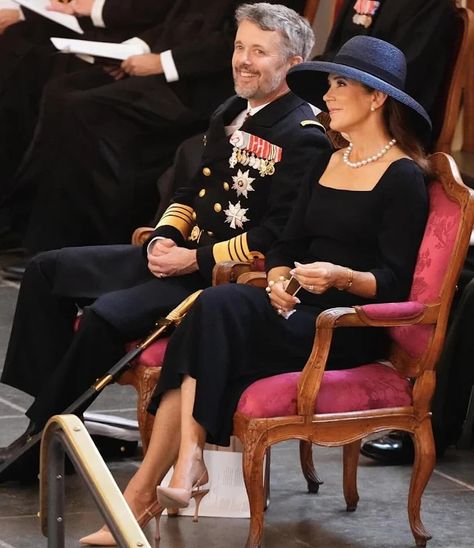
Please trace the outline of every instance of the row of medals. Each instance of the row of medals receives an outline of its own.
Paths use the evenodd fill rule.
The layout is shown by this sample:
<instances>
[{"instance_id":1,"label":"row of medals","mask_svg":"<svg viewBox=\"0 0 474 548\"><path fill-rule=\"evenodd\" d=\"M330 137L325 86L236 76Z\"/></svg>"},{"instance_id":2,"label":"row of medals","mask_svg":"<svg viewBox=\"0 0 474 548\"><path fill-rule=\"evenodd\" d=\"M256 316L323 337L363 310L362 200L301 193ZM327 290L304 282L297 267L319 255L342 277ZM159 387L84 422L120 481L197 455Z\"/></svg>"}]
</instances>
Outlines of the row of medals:
<instances>
[{"instance_id":1,"label":"row of medals","mask_svg":"<svg viewBox=\"0 0 474 548\"><path fill-rule=\"evenodd\" d=\"M353 23L359 25L361 25L367 28L372 24L372 16L368 14L365 14L355 13L353 17Z\"/></svg>"},{"instance_id":2,"label":"row of medals","mask_svg":"<svg viewBox=\"0 0 474 548\"><path fill-rule=\"evenodd\" d=\"M231 167L234 167L238 162L244 166L249 166L259 171L261 177L268 175L272 176L275 172L275 164L274 160L269 159L257 158L253 153L251 154L234 146L233 150L232 155L229 161Z\"/></svg>"}]
</instances>

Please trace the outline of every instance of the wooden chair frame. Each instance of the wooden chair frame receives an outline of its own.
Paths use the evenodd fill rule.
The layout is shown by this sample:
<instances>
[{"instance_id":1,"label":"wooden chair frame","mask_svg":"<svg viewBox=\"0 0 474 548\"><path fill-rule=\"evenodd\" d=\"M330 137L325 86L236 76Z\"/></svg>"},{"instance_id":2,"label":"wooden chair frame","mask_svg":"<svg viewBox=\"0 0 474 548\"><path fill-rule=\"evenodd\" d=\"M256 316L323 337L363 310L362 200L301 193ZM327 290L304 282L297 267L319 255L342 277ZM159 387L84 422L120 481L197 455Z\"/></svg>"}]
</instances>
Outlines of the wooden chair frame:
<instances>
[{"instance_id":1,"label":"wooden chair frame","mask_svg":"<svg viewBox=\"0 0 474 548\"><path fill-rule=\"evenodd\" d=\"M311 444L327 446L343 446L343 489L347 511L355 511L359 499L357 488L357 469L361 440L367 435L388 430L399 430L411 433L415 447L415 456L408 498L408 518L417 546L425 546L430 537L423 525L420 515L421 497L435 465L435 448L431 425L430 405L435 385L435 366L442 349L449 312L457 281L465 257L474 220L474 192L463 185L455 161L446 154L438 153L431 157L432 164L448 196L460 205L463 219L458 230L449 270L444 277L441 300L421 306L419 313L388 320L368 318L361 307L330 309L321 314L316 321L316 333L312 352L302 372L298 385L297 415L269 418L249 418L237 412L234 416L234 434L241 440L243 447L243 472L250 504L251 518L246 548L260 547L263 531L263 514L265 499L263 480L263 457L271 446L282 441L293 439L300 440L302 466L306 479L317 478L312 461ZM334 329L348 327L389 327L415 324L434 325L434 330L426 352L418 359L411 358L398 347L393 346L388 358L401 374L413 379L413 405L403 407L343 413L314 414L315 403L323 377ZM255 276L246 273L243 280L252 283ZM261 273L255 275L261 284Z\"/></svg>"}]
</instances>

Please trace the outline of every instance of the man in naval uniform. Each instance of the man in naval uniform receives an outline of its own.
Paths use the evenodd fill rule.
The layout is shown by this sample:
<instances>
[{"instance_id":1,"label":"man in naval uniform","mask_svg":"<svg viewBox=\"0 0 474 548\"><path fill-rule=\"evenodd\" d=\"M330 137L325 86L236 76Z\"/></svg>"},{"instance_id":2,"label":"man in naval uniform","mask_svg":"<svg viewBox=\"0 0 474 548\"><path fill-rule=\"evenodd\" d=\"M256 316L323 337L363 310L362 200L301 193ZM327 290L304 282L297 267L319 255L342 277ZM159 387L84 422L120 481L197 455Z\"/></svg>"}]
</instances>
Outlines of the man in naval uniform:
<instances>
[{"instance_id":1,"label":"man in naval uniform","mask_svg":"<svg viewBox=\"0 0 474 548\"><path fill-rule=\"evenodd\" d=\"M26 413L31 421L27 431L8 447L0 449L0 464L12 456L17 448L23 446L29 434L40 431L50 416L63 410L112 365L124 352L124 342L145 336L159 316L163 316L194 291L210 285L212 268L217 261L229 259L249 260L255 252L265 253L282 230L306 169L330 154L329 142L315 119L310 106L289 92L285 78L288 68L308 58L314 39L312 30L304 19L289 8L263 3L243 5L236 12L238 26L232 63L236 94L215 111L210 124L200 168L195 177L181 186L143 249L123 245L70 248L40 254L28 265L20 291L2 381L35 396L35 401ZM78 331L74 334L73 325L78 306L84 310ZM1 479L11 478L23 471L17 467L8 467Z\"/></svg>"}]
</instances>

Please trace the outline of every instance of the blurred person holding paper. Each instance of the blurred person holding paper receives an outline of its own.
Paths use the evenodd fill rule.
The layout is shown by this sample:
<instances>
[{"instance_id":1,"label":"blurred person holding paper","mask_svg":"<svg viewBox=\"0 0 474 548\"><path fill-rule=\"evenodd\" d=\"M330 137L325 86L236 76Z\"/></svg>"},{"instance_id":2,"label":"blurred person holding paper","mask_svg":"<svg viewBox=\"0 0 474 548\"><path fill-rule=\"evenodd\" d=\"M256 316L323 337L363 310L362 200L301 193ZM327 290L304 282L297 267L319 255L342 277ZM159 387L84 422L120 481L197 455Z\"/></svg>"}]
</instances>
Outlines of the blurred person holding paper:
<instances>
[{"instance_id":1,"label":"blurred person holding paper","mask_svg":"<svg viewBox=\"0 0 474 548\"><path fill-rule=\"evenodd\" d=\"M54 11L57 3L51 4L51 10L46 10L50 5L49 0L7 0L0 0L0 33L4 26L5 30L0 36L0 163L2 167L0 187L0 201L6 195L13 176L31 140L37 120L40 99L46 82L65 73L83 69L89 65L77 57L59 55L50 40L51 36L115 42L121 42L139 34L163 20L173 4L173 0L101 0L87 1L90 9L85 7L84 0L73 3L81 13L65 14ZM0 249L4 248L8 229L7 211L3 216L0 212ZM50 19L59 17L69 26ZM17 24L7 25L8 21L13 22L13 15ZM8 11L1 10L3 6L8 7ZM90 11L90 15L85 15L85 11Z\"/></svg>"}]
</instances>

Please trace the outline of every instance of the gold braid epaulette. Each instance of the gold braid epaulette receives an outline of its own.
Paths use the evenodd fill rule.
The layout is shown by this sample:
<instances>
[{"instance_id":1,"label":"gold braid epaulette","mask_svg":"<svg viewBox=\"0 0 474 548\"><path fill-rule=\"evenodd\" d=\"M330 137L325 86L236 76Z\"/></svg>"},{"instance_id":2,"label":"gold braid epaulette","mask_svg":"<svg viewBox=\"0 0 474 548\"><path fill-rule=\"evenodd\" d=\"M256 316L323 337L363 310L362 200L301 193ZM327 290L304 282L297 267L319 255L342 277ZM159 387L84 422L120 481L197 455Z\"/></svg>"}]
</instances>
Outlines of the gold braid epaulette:
<instances>
[{"instance_id":1,"label":"gold braid epaulette","mask_svg":"<svg viewBox=\"0 0 474 548\"><path fill-rule=\"evenodd\" d=\"M193 215L194 211L192 207L183 204L173 203L165 211L155 228L158 228L164 226L171 226L177 229L186 241L194 224Z\"/></svg>"}]
</instances>

